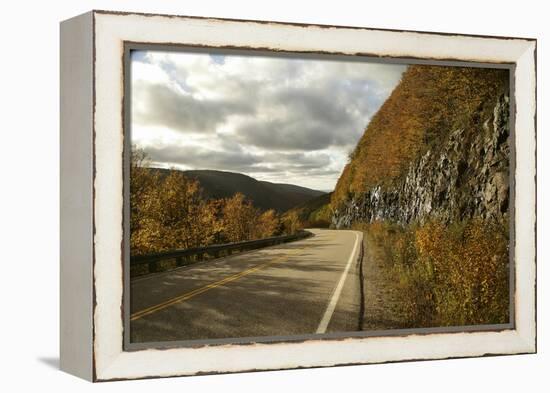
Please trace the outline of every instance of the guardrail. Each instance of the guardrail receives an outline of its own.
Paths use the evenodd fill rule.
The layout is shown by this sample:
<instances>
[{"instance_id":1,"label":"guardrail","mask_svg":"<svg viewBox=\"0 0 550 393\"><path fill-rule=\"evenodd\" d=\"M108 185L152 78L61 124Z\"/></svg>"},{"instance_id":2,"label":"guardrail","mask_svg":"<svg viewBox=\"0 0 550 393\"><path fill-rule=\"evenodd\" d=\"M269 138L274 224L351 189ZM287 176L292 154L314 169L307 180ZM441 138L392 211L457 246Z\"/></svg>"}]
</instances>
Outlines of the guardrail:
<instances>
[{"instance_id":1,"label":"guardrail","mask_svg":"<svg viewBox=\"0 0 550 393\"><path fill-rule=\"evenodd\" d=\"M293 235L279 236L249 241L212 245L210 246L176 250L165 252L131 256L130 259L130 276L135 277L147 274L161 272L169 270L201 261L224 257L238 253L303 239L314 235L310 232L306 231L301 231Z\"/></svg>"}]
</instances>

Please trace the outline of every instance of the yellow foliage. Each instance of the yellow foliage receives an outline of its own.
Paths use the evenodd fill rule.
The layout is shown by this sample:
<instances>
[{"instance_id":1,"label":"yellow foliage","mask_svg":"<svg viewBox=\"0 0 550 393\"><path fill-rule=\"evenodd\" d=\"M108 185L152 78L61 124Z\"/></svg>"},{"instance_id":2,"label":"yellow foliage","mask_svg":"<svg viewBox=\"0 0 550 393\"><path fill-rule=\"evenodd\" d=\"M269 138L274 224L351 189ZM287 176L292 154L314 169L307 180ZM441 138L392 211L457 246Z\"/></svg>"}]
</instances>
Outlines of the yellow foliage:
<instances>
[{"instance_id":1,"label":"yellow foliage","mask_svg":"<svg viewBox=\"0 0 550 393\"><path fill-rule=\"evenodd\" d=\"M257 219L256 226L256 236L259 238L265 238L274 236L277 232L279 228L280 222L276 212L273 209L263 212Z\"/></svg>"},{"instance_id":2,"label":"yellow foliage","mask_svg":"<svg viewBox=\"0 0 550 393\"><path fill-rule=\"evenodd\" d=\"M142 150L134 148L132 152L132 161L130 179L130 240L131 254L134 255L204 246L221 243L243 241L275 236L280 232L280 220L274 209L263 212L253 206L252 201L245 199L244 195L239 193L230 198L209 200L203 197L203 192L198 181L188 178L178 171L172 170L164 174L149 167L150 163Z\"/></svg>"},{"instance_id":3,"label":"yellow foliage","mask_svg":"<svg viewBox=\"0 0 550 393\"><path fill-rule=\"evenodd\" d=\"M296 233L303 228L302 223L297 212L295 211L291 211L284 215L283 222L284 232L287 234L294 234Z\"/></svg>"},{"instance_id":4,"label":"yellow foliage","mask_svg":"<svg viewBox=\"0 0 550 393\"><path fill-rule=\"evenodd\" d=\"M460 127L471 127L480 118L474 113L489 110L483 106L506 88L508 81L508 70L420 65L410 65L402 76L402 80L372 119L355 149L350 155L350 159L339 179L332 197L331 204L335 208L355 194L359 194L378 184L387 185L403 174L412 160L451 131Z\"/></svg>"},{"instance_id":5,"label":"yellow foliage","mask_svg":"<svg viewBox=\"0 0 550 393\"><path fill-rule=\"evenodd\" d=\"M188 179L179 172L173 171L163 178L158 174L139 167L133 167L131 177L131 231L130 238L132 254L140 254L180 248L187 248L207 245L212 242L216 234L215 215L211 205L202 198L201 191L198 182Z\"/></svg>"},{"instance_id":6,"label":"yellow foliage","mask_svg":"<svg viewBox=\"0 0 550 393\"><path fill-rule=\"evenodd\" d=\"M223 209L223 214L224 232L227 239L231 242L236 242L254 239L255 224L256 218L259 214L259 212L252 204L251 200L246 200L244 194L238 193L231 198L226 199Z\"/></svg>"},{"instance_id":7,"label":"yellow foliage","mask_svg":"<svg viewBox=\"0 0 550 393\"><path fill-rule=\"evenodd\" d=\"M359 226L384 249L395 279L396 292L402 294L401 303L402 317L413 327L430 326L445 326L507 323L509 318L509 270L508 227L507 223L487 222L477 218L465 222L457 223L448 226L438 221L431 221L423 225L415 224L403 227L382 222L376 222Z\"/></svg>"}]
</instances>

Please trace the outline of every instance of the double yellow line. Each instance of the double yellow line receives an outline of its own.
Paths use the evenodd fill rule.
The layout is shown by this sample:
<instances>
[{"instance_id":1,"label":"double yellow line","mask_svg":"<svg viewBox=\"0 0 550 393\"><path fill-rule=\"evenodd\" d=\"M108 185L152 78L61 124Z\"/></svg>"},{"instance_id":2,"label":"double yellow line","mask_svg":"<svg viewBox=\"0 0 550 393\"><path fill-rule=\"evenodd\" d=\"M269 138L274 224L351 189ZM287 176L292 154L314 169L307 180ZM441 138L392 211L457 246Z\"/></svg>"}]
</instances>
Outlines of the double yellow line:
<instances>
[{"instance_id":1,"label":"double yellow line","mask_svg":"<svg viewBox=\"0 0 550 393\"><path fill-rule=\"evenodd\" d=\"M169 307L173 305L190 299L193 297L212 289L236 280L242 277L252 273L281 260L288 257L288 255L284 257L280 257L233 275L227 277L223 279L183 294L161 303L137 312L130 316L130 320L133 321L161 310Z\"/></svg>"}]
</instances>

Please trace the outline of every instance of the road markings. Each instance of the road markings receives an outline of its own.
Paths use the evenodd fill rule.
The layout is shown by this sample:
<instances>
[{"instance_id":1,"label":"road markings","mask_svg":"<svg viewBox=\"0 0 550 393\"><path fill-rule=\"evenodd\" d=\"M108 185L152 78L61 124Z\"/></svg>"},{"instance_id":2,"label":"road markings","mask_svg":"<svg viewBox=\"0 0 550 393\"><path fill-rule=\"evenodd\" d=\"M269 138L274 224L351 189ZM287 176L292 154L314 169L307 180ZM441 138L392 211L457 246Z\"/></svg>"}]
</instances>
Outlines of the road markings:
<instances>
[{"instance_id":1,"label":"road markings","mask_svg":"<svg viewBox=\"0 0 550 393\"><path fill-rule=\"evenodd\" d=\"M359 244L360 237L358 232L354 232L356 237L354 246L346 266L334 291L321 321L317 329L316 334L321 334L325 333L334 312L343 288L349 270L356 256L356 252Z\"/></svg>"},{"instance_id":2,"label":"road markings","mask_svg":"<svg viewBox=\"0 0 550 393\"><path fill-rule=\"evenodd\" d=\"M169 307L173 305L190 299L193 297L212 289L236 280L242 277L257 271L269 265L289 257L292 254L289 254L251 268L230 276L226 278L196 289L156 305L137 312L130 316L130 320L133 321Z\"/></svg>"}]
</instances>

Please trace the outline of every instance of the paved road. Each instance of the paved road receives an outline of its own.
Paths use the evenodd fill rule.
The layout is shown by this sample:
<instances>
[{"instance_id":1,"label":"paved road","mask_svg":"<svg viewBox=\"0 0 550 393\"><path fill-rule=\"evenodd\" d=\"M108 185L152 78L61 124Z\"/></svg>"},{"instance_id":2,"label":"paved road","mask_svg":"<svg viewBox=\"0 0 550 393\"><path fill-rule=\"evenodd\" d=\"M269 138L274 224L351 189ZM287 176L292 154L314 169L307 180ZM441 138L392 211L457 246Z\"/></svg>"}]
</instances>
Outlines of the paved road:
<instances>
[{"instance_id":1,"label":"paved road","mask_svg":"<svg viewBox=\"0 0 550 393\"><path fill-rule=\"evenodd\" d=\"M246 337L299 335L319 333L356 331L358 326L360 298L358 260L362 236L361 232L312 229L314 236L303 240L253 251L221 259L200 263L173 271L136 279L131 282L131 315L130 330L132 342L149 342Z\"/></svg>"}]
</instances>

